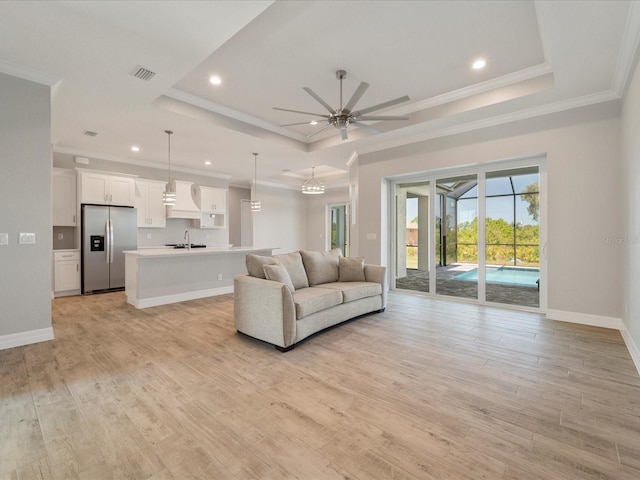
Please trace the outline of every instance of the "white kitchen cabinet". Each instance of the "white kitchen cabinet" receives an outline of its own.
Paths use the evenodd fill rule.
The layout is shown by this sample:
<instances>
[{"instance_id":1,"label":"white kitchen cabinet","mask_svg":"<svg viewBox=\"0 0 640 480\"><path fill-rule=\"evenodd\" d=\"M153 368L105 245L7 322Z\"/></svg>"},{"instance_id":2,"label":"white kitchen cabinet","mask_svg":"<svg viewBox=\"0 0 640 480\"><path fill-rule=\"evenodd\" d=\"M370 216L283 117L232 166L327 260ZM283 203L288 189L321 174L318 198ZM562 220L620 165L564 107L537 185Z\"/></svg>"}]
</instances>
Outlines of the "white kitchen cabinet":
<instances>
[{"instance_id":1,"label":"white kitchen cabinet","mask_svg":"<svg viewBox=\"0 0 640 480\"><path fill-rule=\"evenodd\" d=\"M227 206L227 190L219 188L200 186L193 185L192 195L201 212L201 216L198 222L200 228L226 228Z\"/></svg>"},{"instance_id":2,"label":"white kitchen cabinet","mask_svg":"<svg viewBox=\"0 0 640 480\"><path fill-rule=\"evenodd\" d=\"M53 210L52 212L53 226L77 226L77 217L76 219L77 206L76 202L77 196L77 185L75 172L71 170L54 168L52 172L52 198Z\"/></svg>"},{"instance_id":3,"label":"white kitchen cabinet","mask_svg":"<svg viewBox=\"0 0 640 480\"><path fill-rule=\"evenodd\" d=\"M165 189L166 183L160 181L136 179L136 197L135 206L137 210L137 224L138 228L166 228L166 209L163 204L162 195Z\"/></svg>"},{"instance_id":4,"label":"white kitchen cabinet","mask_svg":"<svg viewBox=\"0 0 640 480\"><path fill-rule=\"evenodd\" d=\"M102 173L85 171L80 173L81 193L81 203L109 205L129 206L133 207L135 204L135 177L131 176L123 176L106 174Z\"/></svg>"},{"instance_id":5,"label":"white kitchen cabinet","mask_svg":"<svg viewBox=\"0 0 640 480\"><path fill-rule=\"evenodd\" d=\"M80 250L62 250L60 251L54 251L54 296L61 296L79 294L81 286L80 261Z\"/></svg>"}]
</instances>

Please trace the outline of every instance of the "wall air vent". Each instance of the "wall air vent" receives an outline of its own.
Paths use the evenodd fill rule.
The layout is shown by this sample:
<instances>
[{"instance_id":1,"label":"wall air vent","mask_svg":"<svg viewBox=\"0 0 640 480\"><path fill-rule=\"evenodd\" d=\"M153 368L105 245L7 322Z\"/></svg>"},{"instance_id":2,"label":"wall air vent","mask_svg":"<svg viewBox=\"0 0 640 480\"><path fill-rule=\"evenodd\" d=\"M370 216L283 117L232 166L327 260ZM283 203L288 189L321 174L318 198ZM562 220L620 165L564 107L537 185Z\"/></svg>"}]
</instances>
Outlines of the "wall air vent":
<instances>
[{"instance_id":1,"label":"wall air vent","mask_svg":"<svg viewBox=\"0 0 640 480\"><path fill-rule=\"evenodd\" d=\"M140 79L145 81L149 81L155 76L155 72L154 72L139 65L133 70L132 74L133 76Z\"/></svg>"},{"instance_id":2,"label":"wall air vent","mask_svg":"<svg viewBox=\"0 0 640 480\"><path fill-rule=\"evenodd\" d=\"M98 133L93 131L86 130L82 133L85 135L92 137L94 137L98 135Z\"/></svg>"}]
</instances>

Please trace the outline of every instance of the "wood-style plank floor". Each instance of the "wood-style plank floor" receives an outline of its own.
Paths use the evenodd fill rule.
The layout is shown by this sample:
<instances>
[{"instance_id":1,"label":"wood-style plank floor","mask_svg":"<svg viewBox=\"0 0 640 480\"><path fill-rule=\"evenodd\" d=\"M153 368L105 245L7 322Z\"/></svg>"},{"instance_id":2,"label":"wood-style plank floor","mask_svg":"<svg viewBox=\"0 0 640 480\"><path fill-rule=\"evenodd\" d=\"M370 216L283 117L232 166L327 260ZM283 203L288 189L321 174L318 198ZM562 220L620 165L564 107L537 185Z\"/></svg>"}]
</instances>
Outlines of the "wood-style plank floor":
<instances>
[{"instance_id":1,"label":"wood-style plank floor","mask_svg":"<svg viewBox=\"0 0 640 480\"><path fill-rule=\"evenodd\" d=\"M315 336L287 354L234 332L231 295L139 310L126 304L123 292L91 296L60 298L53 301L54 341L0 351L0 478L15 479L305 479L640 479L640 379L618 331L550 321L540 315L391 293L387 312L367 316Z\"/></svg>"}]
</instances>

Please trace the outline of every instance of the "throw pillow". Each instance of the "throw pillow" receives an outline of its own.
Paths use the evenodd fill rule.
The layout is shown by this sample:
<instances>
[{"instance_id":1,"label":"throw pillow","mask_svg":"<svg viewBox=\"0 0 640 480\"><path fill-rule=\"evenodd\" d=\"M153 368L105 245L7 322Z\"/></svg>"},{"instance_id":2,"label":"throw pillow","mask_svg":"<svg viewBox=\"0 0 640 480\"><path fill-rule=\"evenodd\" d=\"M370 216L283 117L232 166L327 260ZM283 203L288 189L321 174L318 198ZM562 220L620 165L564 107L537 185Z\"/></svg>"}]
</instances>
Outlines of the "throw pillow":
<instances>
[{"instance_id":1,"label":"throw pillow","mask_svg":"<svg viewBox=\"0 0 640 480\"><path fill-rule=\"evenodd\" d=\"M253 254L246 254L246 265L247 271L250 276L264 279L266 278L263 269L263 265L274 264L276 263L275 258L268 256L261 256Z\"/></svg>"},{"instance_id":2,"label":"throw pillow","mask_svg":"<svg viewBox=\"0 0 640 480\"><path fill-rule=\"evenodd\" d=\"M305 270L300 252L293 252L286 254L280 254L273 257L277 263L281 263L286 269L290 277L294 287L296 289L304 288L309 286L309 282Z\"/></svg>"},{"instance_id":3,"label":"throw pillow","mask_svg":"<svg viewBox=\"0 0 640 480\"><path fill-rule=\"evenodd\" d=\"M365 282L364 267L364 257L339 257L339 282Z\"/></svg>"},{"instance_id":4,"label":"throw pillow","mask_svg":"<svg viewBox=\"0 0 640 480\"><path fill-rule=\"evenodd\" d=\"M328 252L326 251L300 251L309 282L310 286L338 281L339 273L339 265L338 261L340 253L340 249L334 249Z\"/></svg>"},{"instance_id":5,"label":"throw pillow","mask_svg":"<svg viewBox=\"0 0 640 480\"><path fill-rule=\"evenodd\" d=\"M281 264L268 264L263 266L264 274L266 279L279 282L285 284L293 294L294 287L290 277L285 267Z\"/></svg>"}]
</instances>

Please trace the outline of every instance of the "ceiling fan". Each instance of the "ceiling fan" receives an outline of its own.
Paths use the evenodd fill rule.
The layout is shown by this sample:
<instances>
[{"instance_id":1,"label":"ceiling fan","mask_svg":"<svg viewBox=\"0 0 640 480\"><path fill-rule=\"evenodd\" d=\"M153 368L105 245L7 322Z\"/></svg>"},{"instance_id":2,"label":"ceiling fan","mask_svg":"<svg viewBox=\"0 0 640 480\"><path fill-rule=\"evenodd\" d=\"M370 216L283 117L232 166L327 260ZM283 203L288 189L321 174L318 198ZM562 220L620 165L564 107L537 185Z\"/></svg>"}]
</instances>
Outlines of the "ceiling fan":
<instances>
[{"instance_id":1,"label":"ceiling fan","mask_svg":"<svg viewBox=\"0 0 640 480\"><path fill-rule=\"evenodd\" d=\"M342 82L347 75L346 71L342 70L336 70L336 77L340 82L340 106L337 110L333 108L311 89L307 87L302 88L328 111L330 115L326 115L303 111L274 107L275 110L311 115L322 118L322 120L317 120L281 125L283 127L299 125L314 124L323 121L327 121L326 125L306 136L309 137L313 136L331 126L337 128L340 132L342 140L348 140L347 127L352 125L374 133L382 133L382 131L362 122L370 121L391 120L409 120L409 115L399 116L371 116L366 114L410 100L408 95L359 110L353 111L355 106L370 85L365 82L361 82L345 106L342 103L343 99Z\"/></svg>"}]
</instances>

